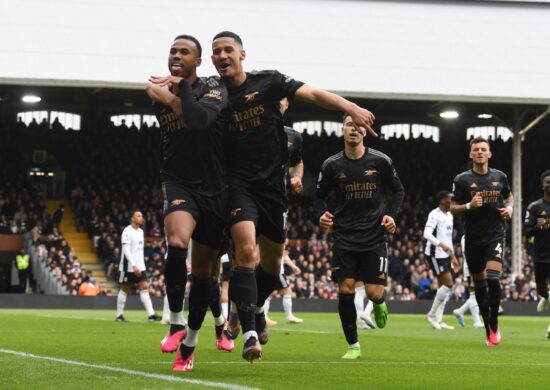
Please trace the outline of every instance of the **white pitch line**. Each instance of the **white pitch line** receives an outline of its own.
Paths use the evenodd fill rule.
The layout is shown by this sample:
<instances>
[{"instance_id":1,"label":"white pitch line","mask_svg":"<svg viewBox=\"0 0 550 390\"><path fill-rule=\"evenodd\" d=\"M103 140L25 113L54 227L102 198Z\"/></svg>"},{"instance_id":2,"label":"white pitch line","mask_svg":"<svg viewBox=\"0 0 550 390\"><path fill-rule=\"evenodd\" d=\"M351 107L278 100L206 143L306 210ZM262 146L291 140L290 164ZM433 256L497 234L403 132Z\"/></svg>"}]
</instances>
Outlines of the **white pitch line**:
<instances>
[{"instance_id":1,"label":"white pitch line","mask_svg":"<svg viewBox=\"0 0 550 390\"><path fill-rule=\"evenodd\" d=\"M179 382L203 386L234 390L259 390L261 389L246 386L195 379L190 379L167 375L134 370L82 362L53 357L36 355L24 352L2 349L0 349L0 353L15 355L35 359L39 359L71 365L122 373L130 375L139 376L173 382Z\"/></svg>"},{"instance_id":2,"label":"white pitch line","mask_svg":"<svg viewBox=\"0 0 550 390\"><path fill-rule=\"evenodd\" d=\"M464 366L497 366L530 367L534 366L541 367L549 367L550 363L520 363L478 362L474 361L470 362L439 362L435 361L431 362L425 361L374 361L360 360L352 362L346 361L267 361L263 360L257 364L260 365L271 364L292 365L299 364L303 365L336 364L344 364L385 365L400 365L398 366L408 365L412 366L417 365L438 365L451 366L455 365ZM236 364L244 364L240 361L201 361L201 365L211 364L215 365ZM148 362L137 362L141 365L149 365L153 364L164 365L170 364L170 362L164 361L150 361Z\"/></svg>"}]
</instances>

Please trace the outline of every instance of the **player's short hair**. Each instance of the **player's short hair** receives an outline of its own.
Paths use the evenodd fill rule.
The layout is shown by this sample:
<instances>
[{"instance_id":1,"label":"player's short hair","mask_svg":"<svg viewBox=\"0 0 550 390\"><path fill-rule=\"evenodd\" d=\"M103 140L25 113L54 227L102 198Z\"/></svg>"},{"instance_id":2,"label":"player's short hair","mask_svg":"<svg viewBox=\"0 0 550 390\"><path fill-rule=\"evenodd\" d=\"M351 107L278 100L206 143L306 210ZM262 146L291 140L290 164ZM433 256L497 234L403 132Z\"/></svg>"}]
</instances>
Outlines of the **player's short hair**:
<instances>
[{"instance_id":1,"label":"player's short hair","mask_svg":"<svg viewBox=\"0 0 550 390\"><path fill-rule=\"evenodd\" d=\"M198 57L201 58L202 54L202 48L200 42L194 37L190 35L184 34L182 34L175 37L174 41L181 39L183 39L191 41L196 45L198 53Z\"/></svg>"},{"instance_id":2,"label":"player's short hair","mask_svg":"<svg viewBox=\"0 0 550 390\"><path fill-rule=\"evenodd\" d=\"M472 146L474 144L480 143L484 142L488 144L490 149L490 146L489 141L485 138L481 136L473 138L470 142L470 146Z\"/></svg>"},{"instance_id":3,"label":"player's short hair","mask_svg":"<svg viewBox=\"0 0 550 390\"><path fill-rule=\"evenodd\" d=\"M540 177L541 184L543 184L545 178L549 176L550 176L550 170L547 170L543 172Z\"/></svg>"},{"instance_id":4,"label":"player's short hair","mask_svg":"<svg viewBox=\"0 0 550 390\"><path fill-rule=\"evenodd\" d=\"M130 221L134 215L139 212L141 213L140 209L134 209L130 211L129 216Z\"/></svg>"},{"instance_id":5,"label":"player's short hair","mask_svg":"<svg viewBox=\"0 0 550 390\"><path fill-rule=\"evenodd\" d=\"M346 118L349 117L351 117L351 115L347 113L344 113L342 117L342 123L345 123L346 122Z\"/></svg>"},{"instance_id":6,"label":"player's short hair","mask_svg":"<svg viewBox=\"0 0 550 390\"><path fill-rule=\"evenodd\" d=\"M222 31L214 36L213 41L217 39L226 37L228 38L232 38L242 47L243 47L243 43L242 40L239 35L233 32L229 31Z\"/></svg>"}]
</instances>

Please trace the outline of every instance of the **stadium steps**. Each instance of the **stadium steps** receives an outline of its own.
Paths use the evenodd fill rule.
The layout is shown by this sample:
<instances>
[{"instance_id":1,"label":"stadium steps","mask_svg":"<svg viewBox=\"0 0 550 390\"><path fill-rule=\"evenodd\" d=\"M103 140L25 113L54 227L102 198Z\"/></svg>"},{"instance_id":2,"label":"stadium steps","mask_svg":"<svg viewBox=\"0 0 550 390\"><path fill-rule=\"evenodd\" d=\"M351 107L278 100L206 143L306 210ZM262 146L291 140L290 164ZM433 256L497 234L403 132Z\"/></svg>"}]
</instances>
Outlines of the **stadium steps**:
<instances>
[{"instance_id":1,"label":"stadium steps","mask_svg":"<svg viewBox=\"0 0 550 390\"><path fill-rule=\"evenodd\" d=\"M46 207L50 212L52 216L60 204L64 204L64 215L59 228L67 242L69 246L75 250L79 262L85 269L91 272L96 282L103 284L105 290L111 290L115 295L118 291L118 287L114 282L109 280L101 263L94 252L93 247L93 242L88 236L86 232L78 232L76 228L76 218L73 210L68 201L64 200L47 200Z\"/></svg>"}]
</instances>

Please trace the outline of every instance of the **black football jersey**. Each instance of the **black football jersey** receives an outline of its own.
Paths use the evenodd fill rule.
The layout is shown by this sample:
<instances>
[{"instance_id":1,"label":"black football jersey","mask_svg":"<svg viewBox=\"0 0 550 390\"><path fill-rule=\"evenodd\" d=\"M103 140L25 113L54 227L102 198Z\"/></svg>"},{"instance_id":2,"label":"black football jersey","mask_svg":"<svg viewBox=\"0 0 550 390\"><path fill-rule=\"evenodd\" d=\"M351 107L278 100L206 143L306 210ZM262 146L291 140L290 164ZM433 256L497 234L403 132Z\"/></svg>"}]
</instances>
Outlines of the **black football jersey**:
<instances>
[{"instance_id":1,"label":"black football jersey","mask_svg":"<svg viewBox=\"0 0 550 390\"><path fill-rule=\"evenodd\" d=\"M229 95L231 114L231 123L226 139L227 174L230 185L236 184L251 187L264 187L284 182L285 169L289 158L287 139L279 106L280 100L285 97L292 98L303 83L295 80L276 71L248 72L246 80L241 86L229 89Z\"/></svg>"},{"instance_id":2,"label":"black football jersey","mask_svg":"<svg viewBox=\"0 0 550 390\"><path fill-rule=\"evenodd\" d=\"M206 129L188 128L185 122L185 114L183 119L176 117L171 108L160 104L156 104L158 121L160 125L162 158L161 169L161 178L163 182L177 182L182 183L191 189L206 196L213 196L223 191L226 187L223 142L224 133L229 123L228 98L227 89L217 76L198 78L191 87L194 98L200 106L215 114L215 120Z\"/></svg>"},{"instance_id":3,"label":"black football jersey","mask_svg":"<svg viewBox=\"0 0 550 390\"><path fill-rule=\"evenodd\" d=\"M543 197L528 206L525 217L524 230L526 236L534 236L535 261L550 262L550 203L545 203ZM544 218L544 225L537 227L537 219Z\"/></svg>"},{"instance_id":4,"label":"black football jersey","mask_svg":"<svg viewBox=\"0 0 550 390\"><path fill-rule=\"evenodd\" d=\"M284 129L287 137L287 141L289 158L289 166L294 167L298 165L302 160L302 141L303 143L302 135L297 131L292 128L285 126Z\"/></svg>"},{"instance_id":5,"label":"black football jersey","mask_svg":"<svg viewBox=\"0 0 550 390\"><path fill-rule=\"evenodd\" d=\"M504 238L506 225L498 209L504 207L504 200L510 195L511 191L506 174L496 169L489 168L488 173L484 175L478 174L471 170L466 171L456 176L453 182L454 201L458 204L465 204L471 201L474 195L479 192L483 199L483 204L480 208L468 210L465 214L465 231L466 239L470 242L477 245L484 245L500 239Z\"/></svg>"},{"instance_id":6,"label":"black football jersey","mask_svg":"<svg viewBox=\"0 0 550 390\"><path fill-rule=\"evenodd\" d=\"M361 251L370 250L386 242L386 231L381 225L382 217L387 214L396 219L397 212L402 203L404 196L404 189L389 157L383 153L371 148L367 148L365 153L361 158L354 160L348 158L343 151L336 154L326 160L322 166L317 185L315 208L319 217L325 211L329 210L327 199L331 203L330 207L334 216L333 227L334 245L339 248L352 251Z\"/></svg>"}]
</instances>

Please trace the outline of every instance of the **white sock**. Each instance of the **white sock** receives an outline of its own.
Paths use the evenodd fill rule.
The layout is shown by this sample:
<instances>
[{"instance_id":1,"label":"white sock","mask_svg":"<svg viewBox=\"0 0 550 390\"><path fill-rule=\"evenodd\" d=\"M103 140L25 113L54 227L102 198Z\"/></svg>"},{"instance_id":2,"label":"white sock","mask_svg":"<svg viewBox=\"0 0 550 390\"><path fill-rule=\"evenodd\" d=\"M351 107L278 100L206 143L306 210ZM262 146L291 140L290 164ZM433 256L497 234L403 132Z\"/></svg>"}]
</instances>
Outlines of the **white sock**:
<instances>
[{"instance_id":1,"label":"white sock","mask_svg":"<svg viewBox=\"0 0 550 390\"><path fill-rule=\"evenodd\" d=\"M198 342L198 338L199 330L194 330L188 327L187 332L185 339L182 343L189 347L194 347L196 346Z\"/></svg>"},{"instance_id":2,"label":"white sock","mask_svg":"<svg viewBox=\"0 0 550 390\"><path fill-rule=\"evenodd\" d=\"M354 302L357 313L357 318L363 312L364 308L364 300L366 295L364 287L356 287L355 291Z\"/></svg>"},{"instance_id":3,"label":"white sock","mask_svg":"<svg viewBox=\"0 0 550 390\"><path fill-rule=\"evenodd\" d=\"M360 348L360 346L359 342L357 342L353 344L349 344L349 348Z\"/></svg>"},{"instance_id":4,"label":"white sock","mask_svg":"<svg viewBox=\"0 0 550 390\"><path fill-rule=\"evenodd\" d=\"M183 315L183 311L179 311L181 312L170 312L169 315L170 324L173 325L181 325L186 326L187 324L185 319Z\"/></svg>"},{"instance_id":5,"label":"white sock","mask_svg":"<svg viewBox=\"0 0 550 390\"><path fill-rule=\"evenodd\" d=\"M466 300L466 302L456 310L458 314L463 315L465 315L469 310L469 300Z\"/></svg>"},{"instance_id":6,"label":"white sock","mask_svg":"<svg viewBox=\"0 0 550 390\"><path fill-rule=\"evenodd\" d=\"M472 316L474 323L478 323L482 322L480 318L479 309L479 307L474 293L472 293L469 298L467 302L469 305Z\"/></svg>"},{"instance_id":7,"label":"white sock","mask_svg":"<svg viewBox=\"0 0 550 390\"><path fill-rule=\"evenodd\" d=\"M289 319L293 317L292 308L292 296L290 295L284 295L283 298L282 302L286 318Z\"/></svg>"},{"instance_id":8,"label":"white sock","mask_svg":"<svg viewBox=\"0 0 550 390\"><path fill-rule=\"evenodd\" d=\"M231 301L231 312L234 313L238 313L238 311L237 306L235 302Z\"/></svg>"},{"instance_id":9,"label":"white sock","mask_svg":"<svg viewBox=\"0 0 550 390\"><path fill-rule=\"evenodd\" d=\"M431 317L435 317L438 309L448 295L450 291L450 288L444 285L443 285L438 289L431 308L428 314Z\"/></svg>"},{"instance_id":10,"label":"white sock","mask_svg":"<svg viewBox=\"0 0 550 390\"><path fill-rule=\"evenodd\" d=\"M229 313L228 312L228 302L222 302L221 305L222 309L222 313L224 316L224 318L228 318Z\"/></svg>"},{"instance_id":11,"label":"white sock","mask_svg":"<svg viewBox=\"0 0 550 390\"><path fill-rule=\"evenodd\" d=\"M147 312L148 316L154 315L155 314L150 297L148 290L140 290L139 294L140 296L141 301L144 307Z\"/></svg>"},{"instance_id":12,"label":"white sock","mask_svg":"<svg viewBox=\"0 0 550 390\"><path fill-rule=\"evenodd\" d=\"M170 321L170 315L169 304L167 296L165 295L163 302L163 307L162 322L165 323L169 323Z\"/></svg>"},{"instance_id":13,"label":"white sock","mask_svg":"<svg viewBox=\"0 0 550 390\"><path fill-rule=\"evenodd\" d=\"M263 306L259 307L256 307L255 312L257 314L263 313L264 311Z\"/></svg>"},{"instance_id":14,"label":"white sock","mask_svg":"<svg viewBox=\"0 0 550 390\"><path fill-rule=\"evenodd\" d=\"M215 317L214 319L215 323L215 326L220 326L224 324L225 323L225 319L222 312L219 317Z\"/></svg>"},{"instance_id":15,"label":"white sock","mask_svg":"<svg viewBox=\"0 0 550 390\"><path fill-rule=\"evenodd\" d=\"M256 331L249 331L243 334L243 340L246 344L246 342L250 337L256 337L254 338L258 339L258 336Z\"/></svg>"},{"instance_id":16,"label":"white sock","mask_svg":"<svg viewBox=\"0 0 550 390\"><path fill-rule=\"evenodd\" d=\"M117 317L123 314L124 309L127 298L127 294L121 289L118 294L117 299Z\"/></svg>"},{"instance_id":17,"label":"white sock","mask_svg":"<svg viewBox=\"0 0 550 390\"><path fill-rule=\"evenodd\" d=\"M269 296L266 300L263 307L263 311L265 315L266 319L268 316L269 310L270 308L271 296Z\"/></svg>"},{"instance_id":18,"label":"white sock","mask_svg":"<svg viewBox=\"0 0 550 390\"><path fill-rule=\"evenodd\" d=\"M371 316L373 309L373 302L370 300L368 300L367 304L364 310L364 314L369 317Z\"/></svg>"},{"instance_id":19,"label":"white sock","mask_svg":"<svg viewBox=\"0 0 550 390\"><path fill-rule=\"evenodd\" d=\"M445 298L438 308L436 314L436 318L439 323L441 323L443 318L444 311L446 304L450 298L450 294L447 294Z\"/></svg>"}]
</instances>

